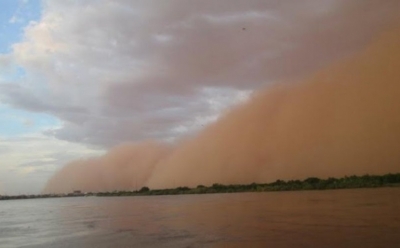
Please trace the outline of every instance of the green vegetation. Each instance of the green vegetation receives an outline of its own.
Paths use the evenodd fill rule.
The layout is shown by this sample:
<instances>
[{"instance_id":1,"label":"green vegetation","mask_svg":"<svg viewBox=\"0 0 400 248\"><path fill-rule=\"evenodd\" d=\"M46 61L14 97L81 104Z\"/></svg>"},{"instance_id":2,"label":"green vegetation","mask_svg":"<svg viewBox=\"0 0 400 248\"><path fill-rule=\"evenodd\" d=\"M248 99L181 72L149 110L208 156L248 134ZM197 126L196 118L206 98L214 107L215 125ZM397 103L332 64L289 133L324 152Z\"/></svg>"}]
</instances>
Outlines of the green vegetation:
<instances>
[{"instance_id":1,"label":"green vegetation","mask_svg":"<svg viewBox=\"0 0 400 248\"><path fill-rule=\"evenodd\" d=\"M69 193L67 194L48 194L30 195L10 195L12 196L6 195L0 195L0 200L7 200L26 199L32 199L51 198L72 197L92 196L97 195L94 193L85 193L87 194L81 193Z\"/></svg>"},{"instance_id":2,"label":"green vegetation","mask_svg":"<svg viewBox=\"0 0 400 248\"><path fill-rule=\"evenodd\" d=\"M280 191L311 190L345 189L356 188L396 187L400 187L400 173L396 174L388 174L380 176L373 175L355 176L336 178L320 179L313 176L302 181L298 180L292 180L288 181L278 180L271 183L259 184L255 183L249 184L236 184L232 185L214 184L208 187L207 186L199 185L195 188L183 187L168 189L158 189L150 190L147 186L138 191L129 191L107 192L97 193L97 196L120 196L143 195L167 195L190 194L226 193L243 192L257 192Z\"/></svg>"},{"instance_id":3,"label":"green vegetation","mask_svg":"<svg viewBox=\"0 0 400 248\"><path fill-rule=\"evenodd\" d=\"M311 177L304 180L291 180L287 181L279 180L271 183L259 184L255 183L249 184L239 184L225 185L216 183L210 186L199 185L194 188L184 187L180 187L169 189L154 189L152 190L147 187L143 187L139 190L133 191L120 191L93 193L82 193L78 190L73 193L65 194L29 195L9 196L0 196L0 200L22 199L43 198L70 197L93 196L130 196L153 195L167 195L190 194L226 193L243 192L257 192L280 191L313 190L344 189L359 188L393 187L400 187L400 173L395 174L388 174L380 176L374 175L354 176L339 178L320 179L315 177Z\"/></svg>"}]
</instances>

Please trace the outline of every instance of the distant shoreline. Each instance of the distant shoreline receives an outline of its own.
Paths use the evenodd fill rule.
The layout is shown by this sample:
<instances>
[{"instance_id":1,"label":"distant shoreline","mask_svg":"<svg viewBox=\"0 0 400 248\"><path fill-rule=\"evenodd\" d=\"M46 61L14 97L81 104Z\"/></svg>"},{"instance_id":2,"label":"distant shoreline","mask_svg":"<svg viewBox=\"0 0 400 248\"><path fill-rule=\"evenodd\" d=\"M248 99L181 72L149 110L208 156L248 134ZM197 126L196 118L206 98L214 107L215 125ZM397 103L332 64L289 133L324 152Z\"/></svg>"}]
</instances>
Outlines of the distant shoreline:
<instances>
[{"instance_id":1,"label":"distant shoreline","mask_svg":"<svg viewBox=\"0 0 400 248\"><path fill-rule=\"evenodd\" d=\"M286 181L280 180L270 183L233 184L232 185L214 184L211 186L206 186L200 185L194 188L184 187L180 187L168 189L150 189L147 187L143 187L139 190L131 191L121 191L89 193L82 193L81 190L66 194L51 194L29 195L18 195L10 196L4 195L0 196L0 200L34 199L51 198L74 197L97 196L101 197L108 196L138 196L161 195L201 194L224 193L255 192L297 191L306 190L318 190L341 189L371 188L386 187L400 187L400 173L395 174L375 175L353 176L338 178L319 179L315 177L311 177L304 180L292 180Z\"/></svg>"}]
</instances>

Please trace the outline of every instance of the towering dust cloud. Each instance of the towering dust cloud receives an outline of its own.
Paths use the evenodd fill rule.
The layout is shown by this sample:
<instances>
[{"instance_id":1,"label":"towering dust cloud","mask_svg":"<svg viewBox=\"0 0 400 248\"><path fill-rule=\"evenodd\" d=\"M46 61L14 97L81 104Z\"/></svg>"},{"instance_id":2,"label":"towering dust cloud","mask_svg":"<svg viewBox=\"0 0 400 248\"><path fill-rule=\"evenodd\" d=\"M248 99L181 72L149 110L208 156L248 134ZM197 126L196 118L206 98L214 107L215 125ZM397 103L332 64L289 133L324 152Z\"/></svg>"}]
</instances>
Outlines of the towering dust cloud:
<instances>
[{"instance_id":1,"label":"towering dust cloud","mask_svg":"<svg viewBox=\"0 0 400 248\"><path fill-rule=\"evenodd\" d=\"M153 142L149 141L137 145L133 144L125 144L112 149L104 156L97 158L72 162L66 166L50 179L44 191L45 192L71 192L74 190L80 190L96 192L101 191L112 191L118 189L126 189L133 190L144 184L150 176L156 164L171 151L171 147Z\"/></svg>"},{"instance_id":2,"label":"towering dust cloud","mask_svg":"<svg viewBox=\"0 0 400 248\"><path fill-rule=\"evenodd\" d=\"M267 182L278 179L301 179L312 176L324 177L371 173L378 174L400 171L400 80L400 27L380 37L363 51L349 59L335 64L317 73L309 79L293 84L276 85L255 94L252 99L221 117L217 122L209 126L194 138L182 142L174 148L151 143L140 145L128 145L113 149L106 156L85 161L73 162L57 173L47 184L44 192L66 192L76 189L91 191L126 189L132 189L136 183L140 186L146 185L152 188L160 188L178 186L195 186L199 184Z\"/></svg>"}]
</instances>

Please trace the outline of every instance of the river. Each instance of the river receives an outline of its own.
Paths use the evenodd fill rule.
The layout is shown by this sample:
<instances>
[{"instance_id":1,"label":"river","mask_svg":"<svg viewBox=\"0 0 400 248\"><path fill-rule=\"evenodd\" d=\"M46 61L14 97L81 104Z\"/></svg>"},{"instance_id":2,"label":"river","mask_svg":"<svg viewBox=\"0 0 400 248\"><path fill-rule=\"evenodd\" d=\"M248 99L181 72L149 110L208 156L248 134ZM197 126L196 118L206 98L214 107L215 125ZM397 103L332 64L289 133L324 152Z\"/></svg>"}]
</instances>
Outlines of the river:
<instances>
[{"instance_id":1,"label":"river","mask_svg":"<svg viewBox=\"0 0 400 248\"><path fill-rule=\"evenodd\" d=\"M0 247L353 247L400 247L400 188L380 188L373 189L247 193L163 196L109 197L93 197L42 199L0 201Z\"/></svg>"}]
</instances>

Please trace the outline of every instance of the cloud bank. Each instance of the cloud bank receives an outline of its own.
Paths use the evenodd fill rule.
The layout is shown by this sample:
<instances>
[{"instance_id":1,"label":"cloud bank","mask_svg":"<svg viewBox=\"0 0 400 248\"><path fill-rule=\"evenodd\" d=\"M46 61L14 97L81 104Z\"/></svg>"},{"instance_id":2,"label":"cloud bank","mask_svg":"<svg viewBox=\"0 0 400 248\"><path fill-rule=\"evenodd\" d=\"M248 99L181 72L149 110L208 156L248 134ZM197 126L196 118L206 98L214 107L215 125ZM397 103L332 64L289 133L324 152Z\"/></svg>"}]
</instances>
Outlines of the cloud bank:
<instances>
[{"instance_id":1,"label":"cloud bank","mask_svg":"<svg viewBox=\"0 0 400 248\"><path fill-rule=\"evenodd\" d=\"M106 148L126 142L156 139L171 141L183 136L193 134L205 125L214 121L224 109L244 99L253 91L279 81L302 77L320 68L334 60L350 54L367 44L371 38L398 14L400 3L395 0L382 1L308 0L300 2L296 1L261 0L239 1L180 1L172 0L161 3L157 1L111 1L103 0L86 2L55 0L44 0L41 20L27 25L22 41L13 45L12 53L1 57L1 64L23 68L25 74L21 80L0 83L0 101L15 107L56 116L62 123L60 128L44 133L59 139Z\"/></svg>"}]
</instances>

